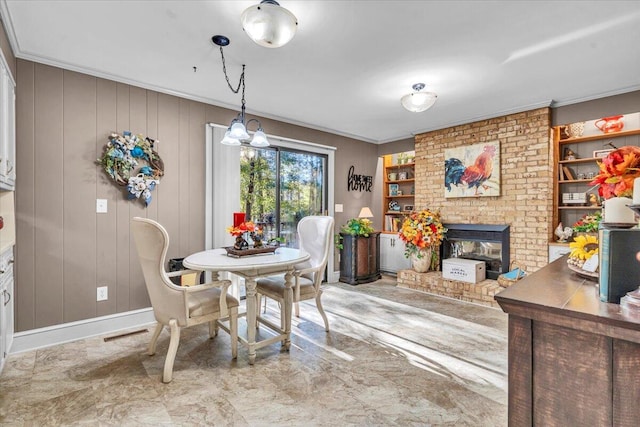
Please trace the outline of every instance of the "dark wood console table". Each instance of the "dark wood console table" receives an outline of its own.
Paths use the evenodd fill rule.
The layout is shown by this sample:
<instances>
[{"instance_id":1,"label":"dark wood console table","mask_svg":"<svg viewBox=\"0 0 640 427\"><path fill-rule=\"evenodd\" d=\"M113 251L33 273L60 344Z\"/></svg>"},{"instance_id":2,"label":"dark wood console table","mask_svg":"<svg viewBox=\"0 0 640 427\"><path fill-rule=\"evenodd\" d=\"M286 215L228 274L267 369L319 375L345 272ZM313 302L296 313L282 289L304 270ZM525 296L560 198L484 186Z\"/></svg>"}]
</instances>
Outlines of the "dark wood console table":
<instances>
[{"instance_id":1,"label":"dark wood console table","mask_svg":"<svg viewBox=\"0 0 640 427\"><path fill-rule=\"evenodd\" d=\"M567 268L565 256L494 296L500 306L509 316L508 373L508 396L509 426L640 426L640 312L629 312L619 305L600 302L595 282L581 278Z\"/></svg>"},{"instance_id":2,"label":"dark wood console table","mask_svg":"<svg viewBox=\"0 0 640 427\"><path fill-rule=\"evenodd\" d=\"M343 247L341 251L340 266L340 274L339 281L353 285L372 282L381 278L380 267L380 232L374 232L366 236L357 236L341 233Z\"/></svg>"}]
</instances>

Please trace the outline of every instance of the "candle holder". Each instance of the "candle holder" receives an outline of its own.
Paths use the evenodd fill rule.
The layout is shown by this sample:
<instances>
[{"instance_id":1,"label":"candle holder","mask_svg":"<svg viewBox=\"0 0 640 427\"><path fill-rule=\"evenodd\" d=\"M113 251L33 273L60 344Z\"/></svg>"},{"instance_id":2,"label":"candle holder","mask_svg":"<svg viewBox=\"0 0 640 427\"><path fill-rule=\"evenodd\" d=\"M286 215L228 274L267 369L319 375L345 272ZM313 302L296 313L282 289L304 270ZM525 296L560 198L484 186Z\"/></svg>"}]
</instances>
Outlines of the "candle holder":
<instances>
[{"instance_id":1,"label":"candle holder","mask_svg":"<svg viewBox=\"0 0 640 427\"><path fill-rule=\"evenodd\" d=\"M634 204L626 206L633 211L638 215L640 215L640 204Z\"/></svg>"}]
</instances>

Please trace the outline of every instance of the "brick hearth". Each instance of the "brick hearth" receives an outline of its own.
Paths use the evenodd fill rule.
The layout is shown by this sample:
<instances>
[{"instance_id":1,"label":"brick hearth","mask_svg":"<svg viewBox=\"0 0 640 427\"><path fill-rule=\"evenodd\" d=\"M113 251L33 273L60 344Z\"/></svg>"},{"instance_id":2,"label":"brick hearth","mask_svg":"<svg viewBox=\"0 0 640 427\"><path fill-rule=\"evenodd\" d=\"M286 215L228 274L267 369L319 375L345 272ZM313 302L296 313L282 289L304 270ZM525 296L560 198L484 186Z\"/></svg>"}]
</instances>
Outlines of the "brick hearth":
<instances>
[{"instance_id":1,"label":"brick hearth","mask_svg":"<svg viewBox=\"0 0 640 427\"><path fill-rule=\"evenodd\" d=\"M498 304L494 299L494 295L504 289L498 284L496 280L488 279L475 284L445 279L443 279L441 271L435 271L424 273L419 273L413 270L400 270L397 274L397 286L407 288L475 303L488 306L499 308Z\"/></svg>"}]
</instances>

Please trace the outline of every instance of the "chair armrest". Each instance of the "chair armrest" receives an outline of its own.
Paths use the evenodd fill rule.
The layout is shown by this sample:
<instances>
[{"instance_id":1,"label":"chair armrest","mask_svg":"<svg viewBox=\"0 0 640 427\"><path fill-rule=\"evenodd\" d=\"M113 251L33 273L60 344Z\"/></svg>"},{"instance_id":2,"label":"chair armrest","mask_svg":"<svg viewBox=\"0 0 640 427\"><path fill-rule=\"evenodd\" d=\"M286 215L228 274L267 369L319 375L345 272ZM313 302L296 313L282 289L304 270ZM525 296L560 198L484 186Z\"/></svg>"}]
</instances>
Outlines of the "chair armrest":
<instances>
[{"instance_id":1,"label":"chair armrest","mask_svg":"<svg viewBox=\"0 0 640 427\"><path fill-rule=\"evenodd\" d=\"M202 284L195 285L187 287L181 287L181 290L186 293L197 292L216 287L224 288L222 289L226 290L231 284L231 280L220 280L218 281L210 282Z\"/></svg>"},{"instance_id":2,"label":"chair armrest","mask_svg":"<svg viewBox=\"0 0 640 427\"><path fill-rule=\"evenodd\" d=\"M176 270L178 271L168 272L166 273L168 277L176 277L188 274L196 274L201 275L203 271L197 270Z\"/></svg>"},{"instance_id":3,"label":"chair armrest","mask_svg":"<svg viewBox=\"0 0 640 427\"><path fill-rule=\"evenodd\" d=\"M311 273L315 273L319 271L320 269L320 267L311 267L309 268L302 269L298 270L295 270L292 274L295 276L301 276L305 274Z\"/></svg>"}]
</instances>

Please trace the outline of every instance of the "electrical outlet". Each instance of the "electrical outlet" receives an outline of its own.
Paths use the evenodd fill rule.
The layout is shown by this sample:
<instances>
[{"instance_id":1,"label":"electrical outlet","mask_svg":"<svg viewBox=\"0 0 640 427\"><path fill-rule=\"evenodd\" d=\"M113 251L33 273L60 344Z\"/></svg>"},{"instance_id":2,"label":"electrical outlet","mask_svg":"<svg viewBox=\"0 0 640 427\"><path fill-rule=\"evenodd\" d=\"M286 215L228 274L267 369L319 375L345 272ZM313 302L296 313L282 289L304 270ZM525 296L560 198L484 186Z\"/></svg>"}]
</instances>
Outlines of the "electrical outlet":
<instances>
[{"instance_id":1,"label":"electrical outlet","mask_svg":"<svg viewBox=\"0 0 640 427\"><path fill-rule=\"evenodd\" d=\"M106 286L102 286L104 287L98 287L97 290L97 301L103 301L108 299L108 287Z\"/></svg>"}]
</instances>

